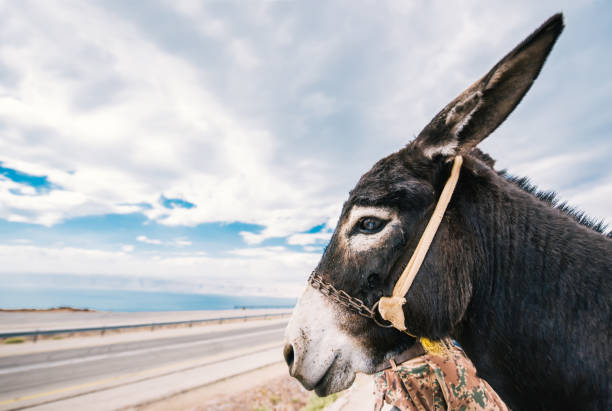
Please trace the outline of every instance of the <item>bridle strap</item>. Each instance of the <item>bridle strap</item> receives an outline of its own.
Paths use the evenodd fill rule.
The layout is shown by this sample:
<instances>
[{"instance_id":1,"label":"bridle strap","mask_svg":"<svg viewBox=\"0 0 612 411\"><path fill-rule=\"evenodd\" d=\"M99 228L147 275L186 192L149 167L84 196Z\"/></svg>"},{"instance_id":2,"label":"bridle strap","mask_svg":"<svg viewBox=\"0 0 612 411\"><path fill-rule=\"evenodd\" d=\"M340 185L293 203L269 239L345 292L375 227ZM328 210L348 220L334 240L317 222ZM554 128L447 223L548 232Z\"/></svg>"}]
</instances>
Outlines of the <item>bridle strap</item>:
<instances>
[{"instance_id":1,"label":"bridle strap","mask_svg":"<svg viewBox=\"0 0 612 411\"><path fill-rule=\"evenodd\" d=\"M404 332L406 331L403 307L406 301L405 297L409 290L423 262L442 220L455 188L460 174L460 170L463 162L462 156L455 156L451 172L437 203L433 213L420 239L414 252L395 285L391 297L381 297L377 303L378 309L382 318L392 323L394 328Z\"/></svg>"}]
</instances>

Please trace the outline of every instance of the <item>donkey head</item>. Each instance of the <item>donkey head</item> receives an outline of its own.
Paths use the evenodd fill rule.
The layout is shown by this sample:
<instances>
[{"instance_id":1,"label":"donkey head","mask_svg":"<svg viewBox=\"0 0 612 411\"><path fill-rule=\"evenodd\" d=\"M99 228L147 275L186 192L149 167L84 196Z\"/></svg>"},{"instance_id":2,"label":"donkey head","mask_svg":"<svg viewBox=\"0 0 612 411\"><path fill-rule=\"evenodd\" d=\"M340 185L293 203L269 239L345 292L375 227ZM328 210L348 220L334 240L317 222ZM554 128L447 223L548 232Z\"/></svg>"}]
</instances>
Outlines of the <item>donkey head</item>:
<instances>
[{"instance_id":1,"label":"donkey head","mask_svg":"<svg viewBox=\"0 0 612 411\"><path fill-rule=\"evenodd\" d=\"M452 158L457 155L467 156L462 177L477 172L479 162L468 154L482 140L497 128L517 105L535 80L563 27L561 14L552 17L500 61L485 75L440 111L415 139L403 149L379 161L361 178L345 203L336 229L315 273L328 283L371 306L382 296L389 296L422 233L450 171ZM321 396L350 387L356 372L371 373L387 358L414 344L413 338L396 330L377 326L374 321L361 316L330 298L311 286L307 286L296 307L287 329L284 353L291 375L299 379L306 389L314 389ZM448 335L460 324L472 296L474 261L463 256L462 248L475 243L475 235L461 225L462 216L451 203L403 307L408 330L415 335L438 338Z\"/></svg>"}]
</instances>

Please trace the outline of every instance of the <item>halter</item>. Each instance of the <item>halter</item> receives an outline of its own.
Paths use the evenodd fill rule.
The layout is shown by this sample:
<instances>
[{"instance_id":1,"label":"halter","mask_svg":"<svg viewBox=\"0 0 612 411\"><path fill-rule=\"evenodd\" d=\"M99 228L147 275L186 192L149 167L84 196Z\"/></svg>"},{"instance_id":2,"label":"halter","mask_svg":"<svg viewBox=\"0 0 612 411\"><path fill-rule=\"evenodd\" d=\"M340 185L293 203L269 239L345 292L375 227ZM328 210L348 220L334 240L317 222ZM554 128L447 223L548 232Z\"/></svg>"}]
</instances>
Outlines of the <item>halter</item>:
<instances>
[{"instance_id":1,"label":"halter","mask_svg":"<svg viewBox=\"0 0 612 411\"><path fill-rule=\"evenodd\" d=\"M372 308L367 307L362 300L351 296L343 290L339 290L325 281L313 272L308 281L310 285L340 304L362 316L371 319L379 326L388 328L393 327L409 335L416 337L406 330L404 314L402 308L406 301L405 297L409 290L422 264L445 213L458 180L463 160L462 156L455 156L451 173L444 187L431 217L409 261L395 285L391 297L381 297ZM377 319L377 311L384 320L389 321L388 325Z\"/></svg>"}]
</instances>

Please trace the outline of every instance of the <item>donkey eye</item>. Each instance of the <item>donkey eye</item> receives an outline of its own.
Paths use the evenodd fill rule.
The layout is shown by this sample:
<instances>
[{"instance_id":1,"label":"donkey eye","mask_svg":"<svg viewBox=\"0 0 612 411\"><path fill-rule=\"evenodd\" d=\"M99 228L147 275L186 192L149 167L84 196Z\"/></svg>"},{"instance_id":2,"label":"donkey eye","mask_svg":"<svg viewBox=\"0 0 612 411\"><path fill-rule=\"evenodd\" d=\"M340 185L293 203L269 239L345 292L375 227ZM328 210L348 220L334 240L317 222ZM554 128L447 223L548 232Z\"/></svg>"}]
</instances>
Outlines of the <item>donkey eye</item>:
<instances>
[{"instance_id":1,"label":"donkey eye","mask_svg":"<svg viewBox=\"0 0 612 411\"><path fill-rule=\"evenodd\" d=\"M373 217L366 217L359 220L358 225L358 230L362 233L369 234L373 234L378 232L382 230L382 228L386 225L387 221L383 220Z\"/></svg>"}]
</instances>

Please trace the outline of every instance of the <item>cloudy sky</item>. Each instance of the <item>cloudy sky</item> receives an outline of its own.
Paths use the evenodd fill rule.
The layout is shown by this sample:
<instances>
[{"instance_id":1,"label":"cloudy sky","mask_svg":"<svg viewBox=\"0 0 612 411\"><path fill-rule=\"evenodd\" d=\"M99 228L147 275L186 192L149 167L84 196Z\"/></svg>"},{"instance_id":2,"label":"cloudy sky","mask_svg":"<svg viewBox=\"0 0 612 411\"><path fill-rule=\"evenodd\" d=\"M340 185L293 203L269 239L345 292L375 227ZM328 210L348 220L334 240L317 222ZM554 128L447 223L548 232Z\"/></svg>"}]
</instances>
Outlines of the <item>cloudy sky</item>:
<instances>
[{"instance_id":1,"label":"cloudy sky","mask_svg":"<svg viewBox=\"0 0 612 411\"><path fill-rule=\"evenodd\" d=\"M508 120L481 146L514 174L530 176L541 188L553 190L594 217L612 221L612 76L612 3L605 1L330 1L39 1L0 1L0 272L13 284L69 281L72 285L287 296L295 296L319 258L350 188L375 161L407 144L439 109L485 72L510 49L554 12L564 11L567 26L535 86Z\"/></svg>"}]
</instances>

